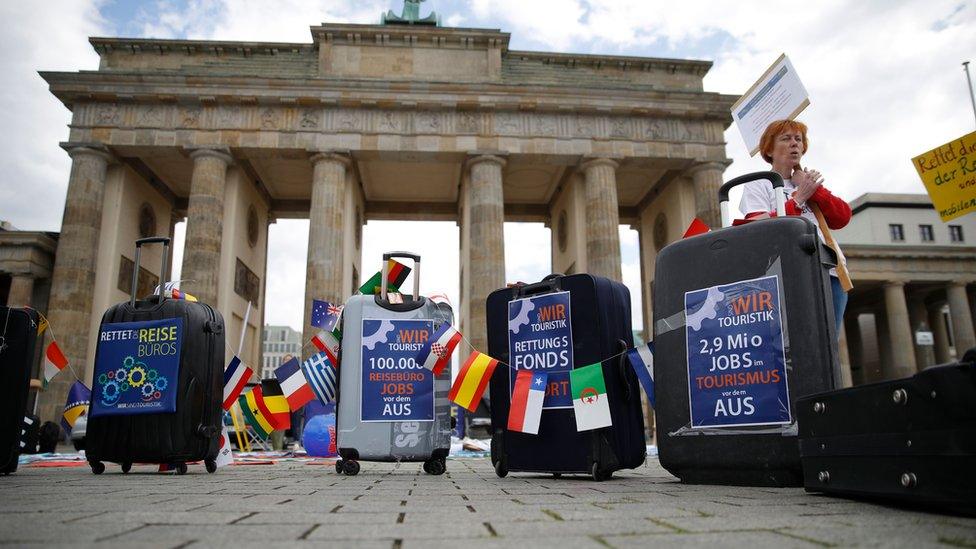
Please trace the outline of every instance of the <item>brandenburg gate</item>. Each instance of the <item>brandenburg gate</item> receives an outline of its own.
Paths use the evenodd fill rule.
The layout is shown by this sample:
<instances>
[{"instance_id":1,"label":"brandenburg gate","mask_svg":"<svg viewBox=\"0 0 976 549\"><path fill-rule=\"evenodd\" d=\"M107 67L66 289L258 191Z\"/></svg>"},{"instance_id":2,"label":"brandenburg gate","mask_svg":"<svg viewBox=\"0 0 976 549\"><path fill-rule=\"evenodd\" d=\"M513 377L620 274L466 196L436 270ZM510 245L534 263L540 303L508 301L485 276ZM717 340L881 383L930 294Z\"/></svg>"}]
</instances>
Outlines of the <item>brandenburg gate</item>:
<instances>
[{"instance_id":1,"label":"brandenburg gate","mask_svg":"<svg viewBox=\"0 0 976 549\"><path fill-rule=\"evenodd\" d=\"M360 265L362 225L369 220L454 220L460 229L460 325L474 343L485 349L485 299L490 292L505 285L503 222L540 221L552 227L552 271L565 273L586 272L621 279L619 224L628 224L639 230L645 319L651 318L650 286L657 250L678 238L695 215L713 226L720 224L716 192L728 164L722 132L731 124L729 109L736 97L703 91L702 80L712 63L700 61L509 50L510 34L496 30L397 24L325 24L311 27L311 44L103 38L89 39L101 59L97 70L41 73L55 96L72 112L69 137L61 145L72 158L62 229L53 273L49 315L67 358L90 383L97 328L103 309L128 297L134 238L172 233L176 222L187 219L182 289L221 310L230 335L242 331L248 301L252 304L244 362L260 365L269 224L280 218L309 218L305 337L311 337L308 304L312 297L342 302L376 266ZM39 409L43 419L59 418L71 378L63 374L44 392ZM140 272L140 293L148 294L159 279L159 250L145 251Z\"/></svg>"}]
</instances>

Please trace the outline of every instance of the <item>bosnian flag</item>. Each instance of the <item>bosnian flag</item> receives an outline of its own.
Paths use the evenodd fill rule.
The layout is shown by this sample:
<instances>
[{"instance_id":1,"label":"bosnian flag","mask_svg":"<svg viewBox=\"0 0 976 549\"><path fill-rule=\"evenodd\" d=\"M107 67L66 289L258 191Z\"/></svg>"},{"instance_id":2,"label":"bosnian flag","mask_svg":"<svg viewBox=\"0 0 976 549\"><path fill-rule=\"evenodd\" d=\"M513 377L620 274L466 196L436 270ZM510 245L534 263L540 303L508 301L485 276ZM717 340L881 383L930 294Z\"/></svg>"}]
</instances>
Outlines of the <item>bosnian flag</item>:
<instances>
[{"instance_id":1,"label":"bosnian flag","mask_svg":"<svg viewBox=\"0 0 976 549\"><path fill-rule=\"evenodd\" d=\"M422 348L416 360L417 364L421 364L425 368L432 371L435 376L440 375L449 362L454 349L462 339L461 334L452 326L445 322L441 327Z\"/></svg>"},{"instance_id":2,"label":"bosnian flag","mask_svg":"<svg viewBox=\"0 0 976 549\"><path fill-rule=\"evenodd\" d=\"M45 382L49 382L68 365L68 361L61 350L56 341L52 340L45 352L45 363L44 370Z\"/></svg>"},{"instance_id":3,"label":"bosnian flag","mask_svg":"<svg viewBox=\"0 0 976 549\"><path fill-rule=\"evenodd\" d=\"M520 369L517 374L511 399L508 423L508 430L532 434L538 434L548 376L545 372L540 372L524 369Z\"/></svg>"},{"instance_id":4,"label":"bosnian flag","mask_svg":"<svg viewBox=\"0 0 976 549\"><path fill-rule=\"evenodd\" d=\"M296 358L292 357L274 371L275 376L278 380L285 397L291 410L298 410L316 397L301 370L301 366Z\"/></svg>"},{"instance_id":5,"label":"bosnian flag","mask_svg":"<svg viewBox=\"0 0 976 549\"><path fill-rule=\"evenodd\" d=\"M322 330L317 335L312 337L311 342L321 351L327 355L332 364L339 365L338 358L340 347L340 342L332 332Z\"/></svg>"},{"instance_id":6,"label":"bosnian flag","mask_svg":"<svg viewBox=\"0 0 976 549\"><path fill-rule=\"evenodd\" d=\"M230 363L225 370L224 375L223 408L225 411L230 409L251 377L253 372L249 367L245 366L237 356L234 356Z\"/></svg>"},{"instance_id":7,"label":"bosnian flag","mask_svg":"<svg viewBox=\"0 0 976 549\"><path fill-rule=\"evenodd\" d=\"M628 358L645 392L652 407L656 407L654 392L654 368L653 343L648 344L632 349L628 351Z\"/></svg>"}]
</instances>

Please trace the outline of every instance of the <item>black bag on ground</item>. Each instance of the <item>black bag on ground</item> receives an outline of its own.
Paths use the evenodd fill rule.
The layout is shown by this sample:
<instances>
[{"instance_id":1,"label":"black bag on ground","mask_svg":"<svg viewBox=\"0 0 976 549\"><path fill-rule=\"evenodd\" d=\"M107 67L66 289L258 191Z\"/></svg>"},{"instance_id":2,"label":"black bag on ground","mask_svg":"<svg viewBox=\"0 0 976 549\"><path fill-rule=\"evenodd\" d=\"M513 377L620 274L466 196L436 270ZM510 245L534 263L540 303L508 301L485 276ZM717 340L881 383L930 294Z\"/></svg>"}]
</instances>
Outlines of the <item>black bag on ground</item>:
<instances>
[{"instance_id":1,"label":"black bag on ground","mask_svg":"<svg viewBox=\"0 0 976 549\"><path fill-rule=\"evenodd\" d=\"M55 453L57 450L57 445L61 438L62 434L61 428L58 424L51 421L47 421L42 424L39 430L38 437L38 453Z\"/></svg>"},{"instance_id":2,"label":"black bag on ground","mask_svg":"<svg viewBox=\"0 0 976 549\"><path fill-rule=\"evenodd\" d=\"M105 468L103 461L121 463L123 472L128 472L134 462L176 464L179 474L187 472L186 462L205 460L208 472L214 472L222 430L222 392L225 349L224 322L220 314L208 304L163 297L164 280L160 281L159 294L143 300L135 300L136 284L134 279L132 300L109 307L102 317L100 335L108 324L168 321L160 324L181 324L181 330L150 333L144 338L149 346L143 348L149 356L129 354L115 366L103 367L111 348L104 344L118 337L128 337L124 328L115 329L100 340L96 353L91 407L88 415L86 438L86 455L93 472L99 475ZM176 350L172 346L177 340L179 344L177 371L169 376L154 365L153 358ZM156 237L137 240L133 276L139 273L140 248L147 243L164 243L163 266L167 264L169 238ZM141 401L148 399L149 404L165 402L165 398L175 399L174 411L146 412ZM133 391L134 398L120 396ZM175 396L165 394L175 390ZM125 402L126 409L119 408Z\"/></svg>"},{"instance_id":3,"label":"black bag on ground","mask_svg":"<svg viewBox=\"0 0 976 549\"><path fill-rule=\"evenodd\" d=\"M0 396L0 473L7 474L16 471L21 450L21 437L24 427L30 380L31 366L34 359L37 336L38 316L34 310L17 308L0 307Z\"/></svg>"},{"instance_id":4,"label":"black bag on ground","mask_svg":"<svg viewBox=\"0 0 976 549\"><path fill-rule=\"evenodd\" d=\"M811 395L796 401L805 490L841 496L889 499L905 503L940 507L959 512L976 513L976 349L971 349L960 363L933 366L911 377Z\"/></svg>"},{"instance_id":5,"label":"black bag on ground","mask_svg":"<svg viewBox=\"0 0 976 549\"><path fill-rule=\"evenodd\" d=\"M657 257L653 293L656 415L660 464L686 483L769 486L801 486L802 476L792 401L801 396L832 389L840 383L829 275L834 258L818 238L816 227L805 218L783 216L718 230L674 242L663 249ZM720 195L724 224L728 224L728 191L734 186L756 180L771 180L777 190L779 207L783 209L782 178L774 172L760 172L736 178L722 186ZM770 357L756 363L758 355Z\"/></svg>"},{"instance_id":6,"label":"black bag on ground","mask_svg":"<svg viewBox=\"0 0 976 549\"><path fill-rule=\"evenodd\" d=\"M640 388L636 375L624 354L612 360L605 359L633 347L629 290L623 284L587 274L551 275L539 283L496 290L487 299L487 320L488 354L504 363L513 362L509 347L510 301L568 292L573 361L569 368L584 367L601 361L613 426L578 433L567 371L557 379L551 373L548 383L553 390L561 393L564 405L568 397L568 408L543 409L537 435L507 431L513 370L503 364L499 365L490 382L490 408L492 423L491 457L497 474L504 477L509 471L562 474L567 473L591 474L597 480L609 478L615 470L638 467L645 462L646 450Z\"/></svg>"}]
</instances>

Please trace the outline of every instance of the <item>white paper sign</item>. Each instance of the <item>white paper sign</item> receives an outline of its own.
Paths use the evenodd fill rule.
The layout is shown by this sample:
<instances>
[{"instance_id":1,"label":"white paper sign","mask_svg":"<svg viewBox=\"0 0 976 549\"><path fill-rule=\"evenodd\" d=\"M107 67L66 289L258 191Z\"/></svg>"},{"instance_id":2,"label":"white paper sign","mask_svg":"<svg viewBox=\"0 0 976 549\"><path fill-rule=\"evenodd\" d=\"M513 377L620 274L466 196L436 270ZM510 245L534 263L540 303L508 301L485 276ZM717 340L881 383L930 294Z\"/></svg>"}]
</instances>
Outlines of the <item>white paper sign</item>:
<instances>
[{"instance_id":1,"label":"white paper sign","mask_svg":"<svg viewBox=\"0 0 976 549\"><path fill-rule=\"evenodd\" d=\"M808 94L788 58L783 53L779 58L762 76L732 107L732 115L751 155L755 155L759 150L760 139L767 126L775 120L793 119L810 104Z\"/></svg>"},{"instance_id":2,"label":"white paper sign","mask_svg":"<svg viewBox=\"0 0 976 549\"><path fill-rule=\"evenodd\" d=\"M933 345L934 341L933 332L929 331L916 331L916 345Z\"/></svg>"}]
</instances>

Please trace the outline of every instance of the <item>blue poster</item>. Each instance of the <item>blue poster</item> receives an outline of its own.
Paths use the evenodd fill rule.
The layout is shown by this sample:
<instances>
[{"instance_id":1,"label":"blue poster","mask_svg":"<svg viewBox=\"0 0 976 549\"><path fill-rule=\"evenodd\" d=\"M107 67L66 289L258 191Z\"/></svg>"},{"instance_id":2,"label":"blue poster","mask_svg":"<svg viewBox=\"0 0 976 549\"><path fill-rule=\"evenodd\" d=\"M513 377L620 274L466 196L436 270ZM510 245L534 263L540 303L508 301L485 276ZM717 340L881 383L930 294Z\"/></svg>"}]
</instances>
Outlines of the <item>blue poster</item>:
<instances>
[{"instance_id":1,"label":"blue poster","mask_svg":"<svg viewBox=\"0 0 976 549\"><path fill-rule=\"evenodd\" d=\"M573 402L568 373L574 368L573 343L569 292L560 292L510 301L509 306L509 362L514 369L545 370L548 375L548 381L542 409L573 408ZM515 374L510 376L510 392L514 387Z\"/></svg>"},{"instance_id":2,"label":"blue poster","mask_svg":"<svg viewBox=\"0 0 976 549\"><path fill-rule=\"evenodd\" d=\"M786 424L792 422L786 372L778 276L769 276L685 293L686 336L691 424L692 428Z\"/></svg>"},{"instance_id":3,"label":"blue poster","mask_svg":"<svg viewBox=\"0 0 976 549\"><path fill-rule=\"evenodd\" d=\"M422 346L433 335L433 320L422 320L363 319L362 332L362 346L361 421L367 422L434 421L434 374L415 361Z\"/></svg>"},{"instance_id":4,"label":"blue poster","mask_svg":"<svg viewBox=\"0 0 976 549\"><path fill-rule=\"evenodd\" d=\"M126 415L175 412L183 331L183 318L161 320L141 322L105 324L100 328L92 391L90 416Z\"/></svg>"}]
</instances>

